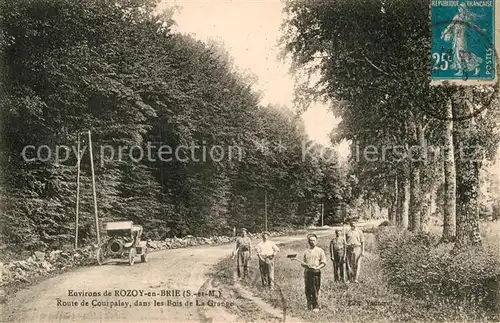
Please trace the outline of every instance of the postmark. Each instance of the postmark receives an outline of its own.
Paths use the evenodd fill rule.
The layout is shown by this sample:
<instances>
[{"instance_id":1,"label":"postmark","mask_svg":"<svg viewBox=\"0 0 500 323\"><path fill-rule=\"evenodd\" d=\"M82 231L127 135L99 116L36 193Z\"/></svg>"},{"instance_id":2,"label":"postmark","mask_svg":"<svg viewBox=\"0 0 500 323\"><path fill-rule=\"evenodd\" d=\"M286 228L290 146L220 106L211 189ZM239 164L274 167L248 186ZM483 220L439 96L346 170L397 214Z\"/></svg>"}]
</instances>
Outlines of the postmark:
<instances>
[{"instance_id":1,"label":"postmark","mask_svg":"<svg viewBox=\"0 0 500 323\"><path fill-rule=\"evenodd\" d=\"M445 103L437 110L435 105L434 105L429 102L423 105L419 105L419 107L427 116L437 120L448 121L461 121L474 118L479 115L492 106L493 102L498 96L500 88L498 83L486 87L486 83L481 86L472 86L466 87L462 86L461 96L466 101L470 109L468 112L463 112L459 115L452 114L451 117L446 110L445 105L449 103ZM447 89L454 92L459 88L456 86L448 86ZM498 60L495 65L498 72L500 69L500 64ZM447 81L442 84L444 85L448 85ZM454 98L457 98L456 93Z\"/></svg>"},{"instance_id":2,"label":"postmark","mask_svg":"<svg viewBox=\"0 0 500 323\"><path fill-rule=\"evenodd\" d=\"M497 82L496 51L499 41L495 26L498 21L498 7L494 0L480 1L465 1L431 0L431 34L430 71L431 85L491 85Z\"/></svg>"}]
</instances>

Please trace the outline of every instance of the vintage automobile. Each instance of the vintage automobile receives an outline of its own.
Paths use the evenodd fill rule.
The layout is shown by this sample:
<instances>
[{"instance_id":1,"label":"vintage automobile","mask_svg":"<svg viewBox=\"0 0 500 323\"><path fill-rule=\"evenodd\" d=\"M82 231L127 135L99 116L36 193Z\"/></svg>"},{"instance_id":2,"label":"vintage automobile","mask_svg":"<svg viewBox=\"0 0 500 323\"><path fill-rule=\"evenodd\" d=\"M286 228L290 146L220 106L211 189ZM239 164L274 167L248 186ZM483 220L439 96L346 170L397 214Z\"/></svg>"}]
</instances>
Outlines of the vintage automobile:
<instances>
[{"instance_id":1,"label":"vintage automobile","mask_svg":"<svg viewBox=\"0 0 500 323\"><path fill-rule=\"evenodd\" d=\"M134 265L135 259L139 255L142 262L147 262L147 257L148 249L146 241L141 241L141 237L143 230L142 226L138 225L134 225L132 221L122 221L118 222L109 222L105 224L105 230L107 234L107 239L97 250L97 261L99 265L109 262L115 261L119 261L124 259L128 260L129 265Z\"/></svg>"}]
</instances>

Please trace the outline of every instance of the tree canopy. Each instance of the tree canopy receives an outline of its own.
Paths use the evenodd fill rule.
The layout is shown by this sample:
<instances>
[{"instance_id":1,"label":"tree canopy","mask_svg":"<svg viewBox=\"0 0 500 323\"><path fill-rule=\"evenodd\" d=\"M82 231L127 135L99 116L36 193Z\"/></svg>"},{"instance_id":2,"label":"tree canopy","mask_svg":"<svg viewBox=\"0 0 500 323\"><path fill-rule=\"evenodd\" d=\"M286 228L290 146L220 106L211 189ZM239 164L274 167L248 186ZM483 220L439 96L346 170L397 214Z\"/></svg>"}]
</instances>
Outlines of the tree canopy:
<instances>
[{"instance_id":1,"label":"tree canopy","mask_svg":"<svg viewBox=\"0 0 500 323\"><path fill-rule=\"evenodd\" d=\"M301 120L284 107L260 105L260 96L252 89L254 79L238 71L227 52L216 42L205 43L172 31L172 12L155 13L156 1L142 0L101 1L26 0L2 2L0 13L1 26L0 49L3 61L0 103L2 124L1 189L4 241L29 249L54 247L71 242L74 231L77 158L73 150L66 161L58 162L53 157L29 162L21 156L23 148L32 145L31 158L43 144L54 150L57 144L76 148L78 133L84 153L81 164L80 240L90 242L95 235L87 131L92 133L98 206L101 222L128 219L144 226L146 235L157 239L169 236L227 234L236 226L244 226L253 231L264 230L264 201L268 201L269 228L309 225L318 219L318 204L327 200L334 204L347 188L339 167L329 166L318 160L312 152L303 158L302 145L308 139ZM146 153L150 148L154 159L140 158L138 148L134 153L124 152L124 158L118 159L116 150L118 146L139 147ZM184 146L180 154L167 161L160 161L158 148L163 145L174 149ZM224 158L210 158L213 146L222 147ZM258 145L267 142L266 150Z\"/></svg>"}]
</instances>

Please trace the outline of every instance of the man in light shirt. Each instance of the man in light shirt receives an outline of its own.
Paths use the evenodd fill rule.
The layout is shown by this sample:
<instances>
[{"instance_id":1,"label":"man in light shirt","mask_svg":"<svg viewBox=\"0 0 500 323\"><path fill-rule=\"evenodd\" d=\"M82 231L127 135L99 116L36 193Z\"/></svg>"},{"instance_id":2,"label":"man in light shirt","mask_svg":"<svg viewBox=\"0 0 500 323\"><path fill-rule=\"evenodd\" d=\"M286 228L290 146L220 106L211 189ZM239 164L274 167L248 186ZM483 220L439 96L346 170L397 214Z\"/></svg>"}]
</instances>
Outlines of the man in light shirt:
<instances>
[{"instance_id":1,"label":"man in light shirt","mask_svg":"<svg viewBox=\"0 0 500 323\"><path fill-rule=\"evenodd\" d=\"M365 241L363 232L360 229L356 228L355 221L350 221L351 230L346 233L347 254L348 274L348 281L351 282L358 283L358 279L360 272L360 267L361 259L364 254Z\"/></svg>"},{"instance_id":2,"label":"man in light shirt","mask_svg":"<svg viewBox=\"0 0 500 323\"><path fill-rule=\"evenodd\" d=\"M316 247L317 237L315 234L308 234L307 236L309 247L304 253L302 267L304 267L305 292L307 301L307 307L315 312L319 311L319 295L321 283L321 270L326 264L326 258L324 250L317 246Z\"/></svg>"},{"instance_id":3,"label":"man in light shirt","mask_svg":"<svg viewBox=\"0 0 500 323\"><path fill-rule=\"evenodd\" d=\"M279 249L275 243L269 240L269 232L265 231L262 235L262 241L256 247L256 252L259 259L259 267L263 286L271 288L274 286L274 260L275 256L279 251Z\"/></svg>"}]
</instances>

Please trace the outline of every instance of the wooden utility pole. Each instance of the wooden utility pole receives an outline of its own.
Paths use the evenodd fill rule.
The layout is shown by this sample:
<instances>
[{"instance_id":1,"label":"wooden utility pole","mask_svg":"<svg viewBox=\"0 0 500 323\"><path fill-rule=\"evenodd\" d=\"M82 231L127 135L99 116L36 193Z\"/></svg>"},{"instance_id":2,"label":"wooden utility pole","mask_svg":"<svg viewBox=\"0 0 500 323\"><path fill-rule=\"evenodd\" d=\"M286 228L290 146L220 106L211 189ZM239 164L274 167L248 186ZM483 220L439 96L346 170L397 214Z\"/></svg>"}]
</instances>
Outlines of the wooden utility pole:
<instances>
[{"instance_id":1,"label":"wooden utility pole","mask_svg":"<svg viewBox=\"0 0 500 323\"><path fill-rule=\"evenodd\" d=\"M159 159L160 163L160 172L161 188L161 192L164 193L165 193L164 182L164 163L163 161ZM160 148L163 144L162 138L163 126L163 122L160 127L161 127L159 133L159 138L160 144L159 142ZM159 158L159 153L158 156ZM163 211L163 208L162 209Z\"/></svg>"},{"instance_id":2,"label":"wooden utility pole","mask_svg":"<svg viewBox=\"0 0 500 323\"><path fill-rule=\"evenodd\" d=\"M268 229L268 225L267 208L267 188L265 191L265 202L264 200L265 204L265 231L269 230Z\"/></svg>"},{"instance_id":3,"label":"wooden utility pole","mask_svg":"<svg viewBox=\"0 0 500 323\"><path fill-rule=\"evenodd\" d=\"M322 202L321 207L321 227L323 227L324 223L324 205Z\"/></svg>"},{"instance_id":4,"label":"wooden utility pole","mask_svg":"<svg viewBox=\"0 0 500 323\"><path fill-rule=\"evenodd\" d=\"M76 203L76 209L75 230L75 249L79 248L78 247L78 231L79 211L79 205L80 185L80 134L78 134L77 151L77 182Z\"/></svg>"},{"instance_id":5,"label":"wooden utility pole","mask_svg":"<svg viewBox=\"0 0 500 323\"><path fill-rule=\"evenodd\" d=\"M89 143L90 160L91 168L92 180L92 184L94 203L95 222L96 228L97 240L97 244L100 246L99 222L98 219L97 198L96 194L95 177L94 168L93 157L92 148L91 133L89 129L88 133Z\"/></svg>"},{"instance_id":6,"label":"wooden utility pole","mask_svg":"<svg viewBox=\"0 0 500 323\"><path fill-rule=\"evenodd\" d=\"M399 218L399 213L400 211L398 205L399 207L399 194L398 179L397 175L395 176L394 187L395 193L394 202L392 210L392 214L389 217L389 221L393 224L398 226L400 222L398 216Z\"/></svg>"}]
</instances>

